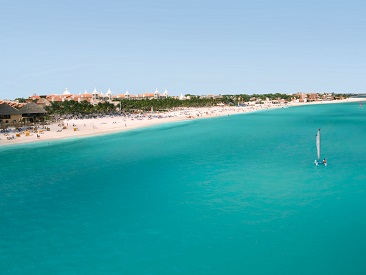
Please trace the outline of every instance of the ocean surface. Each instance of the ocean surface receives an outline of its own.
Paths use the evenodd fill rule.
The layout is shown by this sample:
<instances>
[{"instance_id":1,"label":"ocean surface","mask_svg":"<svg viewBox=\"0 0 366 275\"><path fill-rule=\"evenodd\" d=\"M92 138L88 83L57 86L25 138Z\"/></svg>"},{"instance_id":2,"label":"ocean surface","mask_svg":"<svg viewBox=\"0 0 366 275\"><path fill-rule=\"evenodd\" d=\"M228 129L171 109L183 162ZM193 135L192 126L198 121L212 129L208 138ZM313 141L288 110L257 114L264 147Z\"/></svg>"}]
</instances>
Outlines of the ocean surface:
<instances>
[{"instance_id":1,"label":"ocean surface","mask_svg":"<svg viewBox=\"0 0 366 275\"><path fill-rule=\"evenodd\" d=\"M194 120L162 125L128 132L95 137L21 145L0 148L0 274L238 274L366 274L366 108L360 108L357 103L302 106L208 119ZM315 135L319 127L322 135L322 156L328 159L328 167L313 165L316 156Z\"/></svg>"}]
</instances>

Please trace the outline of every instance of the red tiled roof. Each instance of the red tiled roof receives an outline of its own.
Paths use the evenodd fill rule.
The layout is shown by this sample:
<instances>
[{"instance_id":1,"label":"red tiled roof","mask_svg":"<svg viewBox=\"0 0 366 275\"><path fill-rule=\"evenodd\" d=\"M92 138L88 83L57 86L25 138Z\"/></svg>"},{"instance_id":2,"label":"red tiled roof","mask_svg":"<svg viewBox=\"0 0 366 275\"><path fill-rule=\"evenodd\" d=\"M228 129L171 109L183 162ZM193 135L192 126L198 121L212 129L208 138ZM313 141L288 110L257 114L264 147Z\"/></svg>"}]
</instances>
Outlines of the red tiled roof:
<instances>
[{"instance_id":1,"label":"red tiled roof","mask_svg":"<svg viewBox=\"0 0 366 275\"><path fill-rule=\"evenodd\" d=\"M121 98L121 99L125 98L125 95L123 94L118 94L120 95L115 95L111 97L114 98Z\"/></svg>"},{"instance_id":2,"label":"red tiled roof","mask_svg":"<svg viewBox=\"0 0 366 275\"><path fill-rule=\"evenodd\" d=\"M51 102L62 102L62 98L59 96L52 96L50 99Z\"/></svg>"}]
</instances>

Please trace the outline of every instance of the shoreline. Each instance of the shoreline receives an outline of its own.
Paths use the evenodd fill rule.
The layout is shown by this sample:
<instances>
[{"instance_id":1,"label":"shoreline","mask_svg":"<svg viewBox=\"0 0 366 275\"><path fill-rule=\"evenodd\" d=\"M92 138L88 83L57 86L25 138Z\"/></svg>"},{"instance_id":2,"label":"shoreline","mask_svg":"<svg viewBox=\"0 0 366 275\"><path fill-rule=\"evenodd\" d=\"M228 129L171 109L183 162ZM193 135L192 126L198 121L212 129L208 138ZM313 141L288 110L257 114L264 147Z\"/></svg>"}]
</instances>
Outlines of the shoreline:
<instances>
[{"instance_id":1,"label":"shoreline","mask_svg":"<svg viewBox=\"0 0 366 275\"><path fill-rule=\"evenodd\" d=\"M239 114L253 113L257 111L292 107L323 104L332 104L354 102L362 101L366 98L349 98L344 100L324 101L305 103L291 103L284 105L268 105L264 104L251 106L239 107L235 106L190 108L186 108L165 113L146 113L142 115L135 115L131 114L127 116L108 116L99 118L87 119L73 119L65 120L61 123L56 123L39 127L37 131L29 131L28 134L24 132L18 134L14 133L4 134L0 133L0 148L12 145L35 143L39 143L47 141L60 140L75 138L82 138L109 134L128 131L167 123L217 117ZM9 136L14 136L14 139L8 140Z\"/></svg>"}]
</instances>

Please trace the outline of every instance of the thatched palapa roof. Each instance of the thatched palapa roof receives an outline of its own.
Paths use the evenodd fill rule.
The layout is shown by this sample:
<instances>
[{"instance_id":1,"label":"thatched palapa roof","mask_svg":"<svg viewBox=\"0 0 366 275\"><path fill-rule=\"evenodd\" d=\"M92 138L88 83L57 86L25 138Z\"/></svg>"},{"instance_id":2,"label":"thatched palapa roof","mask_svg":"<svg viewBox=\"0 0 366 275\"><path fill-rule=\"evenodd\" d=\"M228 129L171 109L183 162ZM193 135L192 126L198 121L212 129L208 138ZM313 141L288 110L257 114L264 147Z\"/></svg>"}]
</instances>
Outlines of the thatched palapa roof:
<instances>
[{"instance_id":1,"label":"thatched palapa roof","mask_svg":"<svg viewBox=\"0 0 366 275\"><path fill-rule=\"evenodd\" d=\"M30 102L24 106L19 110L21 113L22 114L45 114L46 112L46 110L42 107L33 102Z\"/></svg>"},{"instance_id":2,"label":"thatched palapa roof","mask_svg":"<svg viewBox=\"0 0 366 275\"><path fill-rule=\"evenodd\" d=\"M0 104L0 115L15 115L19 114L19 115L21 114L20 111L12 107L5 103L1 103L3 104Z\"/></svg>"}]
</instances>

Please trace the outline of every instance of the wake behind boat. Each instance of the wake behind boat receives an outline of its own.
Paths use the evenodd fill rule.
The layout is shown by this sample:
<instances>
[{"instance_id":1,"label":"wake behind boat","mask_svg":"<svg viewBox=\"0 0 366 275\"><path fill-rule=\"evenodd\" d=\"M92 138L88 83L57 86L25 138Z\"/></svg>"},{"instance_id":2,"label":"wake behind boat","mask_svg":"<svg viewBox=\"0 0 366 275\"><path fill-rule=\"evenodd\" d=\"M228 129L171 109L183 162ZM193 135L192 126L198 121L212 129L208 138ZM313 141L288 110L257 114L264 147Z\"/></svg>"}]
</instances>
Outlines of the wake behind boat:
<instances>
[{"instance_id":1,"label":"wake behind boat","mask_svg":"<svg viewBox=\"0 0 366 275\"><path fill-rule=\"evenodd\" d=\"M314 162L315 165L317 166L322 165L327 166L327 162L325 158L322 161L320 157L321 149L320 151L321 146L319 145L321 145L320 138L320 128L319 128L317 133L316 136L316 140L317 154L317 158Z\"/></svg>"}]
</instances>

